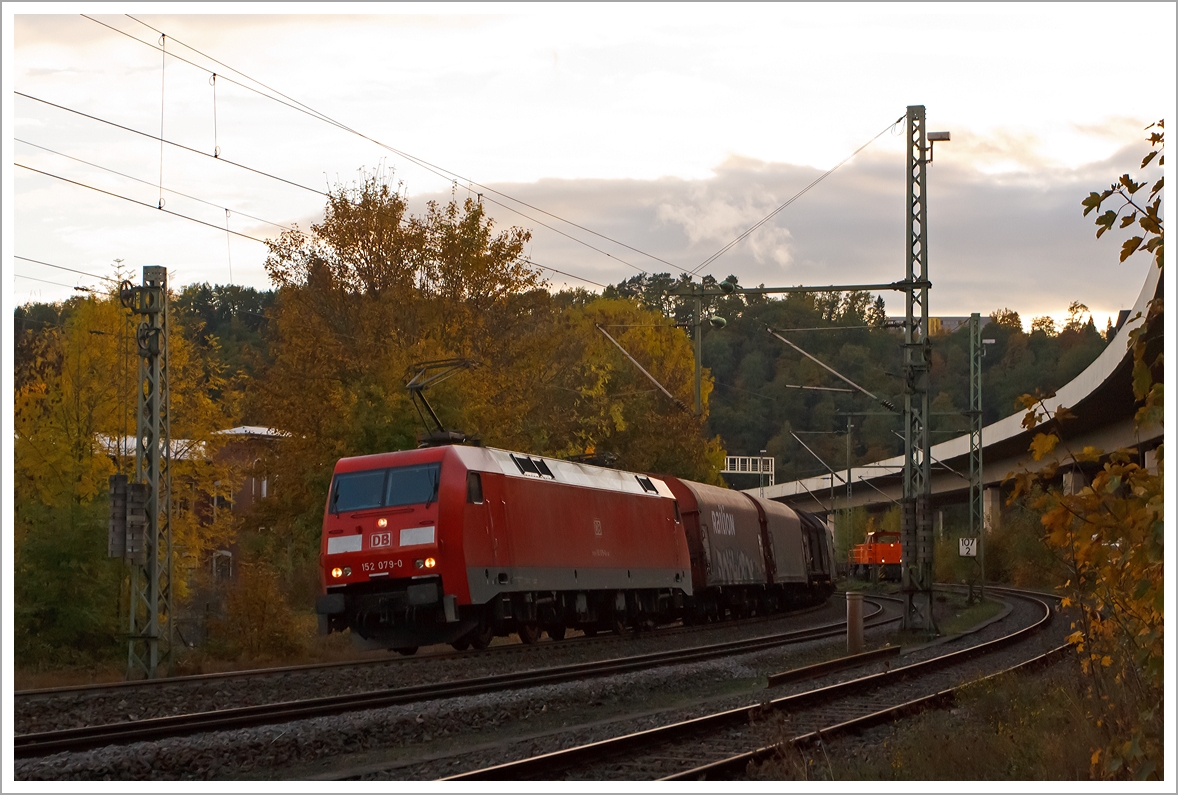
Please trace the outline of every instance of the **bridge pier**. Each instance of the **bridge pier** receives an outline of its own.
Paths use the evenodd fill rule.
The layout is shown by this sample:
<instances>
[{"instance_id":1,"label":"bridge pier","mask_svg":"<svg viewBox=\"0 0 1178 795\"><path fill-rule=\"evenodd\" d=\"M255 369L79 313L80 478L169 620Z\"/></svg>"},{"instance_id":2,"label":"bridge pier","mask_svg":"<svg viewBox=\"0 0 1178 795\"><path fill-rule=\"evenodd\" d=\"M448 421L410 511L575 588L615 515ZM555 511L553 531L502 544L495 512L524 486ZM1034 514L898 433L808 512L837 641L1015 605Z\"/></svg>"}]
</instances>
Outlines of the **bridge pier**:
<instances>
[{"instance_id":1,"label":"bridge pier","mask_svg":"<svg viewBox=\"0 0 1178 795\"><path fill-rule=\"evenodd\" d=\"M1072 470L1063 473L1062 480L1062 490L1065 495L1073 495L1078 494L1082 491L1086 484L1084 474L1080 471Z\"/></svg>"},{"instance_id":2,"label":"bridge pier","mask_svg":"<svg viewBox=\"0 0 1178 795\"><path fill-rule=\"evenodd\" d=\"M984 526L986 531L991 532L995 529L1001 526L1002 500L1001 488L997 486L985 488L983 498Z\"/></svg>"},{"instance_id":3,"label":"bridge pier","mask_svg":"<svg viewBox=\"0 0 1178 795\"><path fill-rule=\"evenodd\" d=\"M1158 459L1157 448L1145 451L1143 467L1151 474L1156 475L1159 473Z\"/></svg>"}]
</instances>

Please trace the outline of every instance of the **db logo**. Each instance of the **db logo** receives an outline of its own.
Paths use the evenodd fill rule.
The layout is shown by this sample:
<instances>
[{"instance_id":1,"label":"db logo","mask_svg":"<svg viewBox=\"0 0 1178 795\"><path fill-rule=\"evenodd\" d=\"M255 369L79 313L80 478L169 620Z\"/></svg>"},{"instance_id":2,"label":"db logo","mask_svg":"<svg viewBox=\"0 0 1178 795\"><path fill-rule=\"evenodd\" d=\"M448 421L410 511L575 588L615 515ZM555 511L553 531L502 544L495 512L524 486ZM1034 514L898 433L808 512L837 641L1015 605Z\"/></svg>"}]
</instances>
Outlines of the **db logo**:
<instances>
[{"instance_id":1,"label":"db logo","mask_svg":"<svg viewBox=\"0 0 1178 795\"><path fill-rule=\"evenodd\" d=\"M386 547L391 546L391 532L385 532L383 533L376 533L372 534L370 544L371 548Z\"/></svg>"}]
</instances>

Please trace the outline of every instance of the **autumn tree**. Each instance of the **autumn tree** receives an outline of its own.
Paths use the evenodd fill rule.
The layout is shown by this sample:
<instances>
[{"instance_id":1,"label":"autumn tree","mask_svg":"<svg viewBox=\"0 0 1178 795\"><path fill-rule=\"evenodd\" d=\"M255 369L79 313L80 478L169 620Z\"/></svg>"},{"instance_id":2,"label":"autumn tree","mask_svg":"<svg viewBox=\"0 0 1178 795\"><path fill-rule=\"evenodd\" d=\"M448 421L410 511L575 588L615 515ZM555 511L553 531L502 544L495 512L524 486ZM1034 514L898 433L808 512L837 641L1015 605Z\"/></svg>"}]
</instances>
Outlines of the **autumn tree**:
<instances>
[{"instance_id":1,"label":"autumn tree","mask_svg":"<svg viewBox=\"0 0 1178 795\"><path fill-rule=\"evenodd\" d=\"M16 380L14 418L15 634L18 661L91 659L114 653L120 625L120 604L125 605L123 562L107 559L107 491L109 474L133 472L138 369L132 319L113 294L72 299L61 323L28 330L20 343L25 352ZM211 545L223 545L232 530L226 514L216 523L197 509L218 479L230 489L234 474L215 460L221 437L215 432L228 427L231 398L224 386L214 340L207 351L194 350L179 324L172 324L169 339L172 435L179 443L171 471L175 504L172 526L175 555L174 598L181 604L191 583L186 571L202 563Z\"/></svg>"},{"instance_id":2,"label":"autumn tree","mask_svg":"<svg viewBox=\"0 0 1178 795\"><path fill-rule=\"evenodd\" d=\"M526 423L533 431L536 448L561 457L597 452L617 455L617 466L640 471L662 472L714 483L724 455L718 439L704 438L704 418L694 416L687 407L694 399L694 357L688 337L664 316L636 297L627 300L603 298L552 315L544 355L533 372L539 398ZM711 391L711 378L704 378L703 397L706 404ZM649 380L625 354L632 356L655 380ZM609 340L606 333L613 337L626 353Z\"/></svg>"},{"instance_id":3,"label":"autumn tree","mask_svg":"<svg viewBox=\"0 0 1178 795\"><path fill-rule=\"evenodd\" d=\"M1055 484L1059 463L1015 477L1015 497L1026 494L1041 516L1045 542L1067 568L1070 577L1063 587L1064 604L1078 611L1070 641L1075 645L1085 677L1089 713L1107 742L1092 753L1092 772L1105 778L1160 778L1164 752L1163 706L1164 680L1163 612L1164 586L1164 450L1156 449L1156 470L1148 469L1135 450L1118 450L1106 456L1098 449L1071 450L1067 441L1068 410L1064 406L1048 413L1043 397L1027 395L1022 399L1027 409L1024 426L1039 429L1030 446L1036 461L1051 456L1066 463L1100 467L1079 493L1066 493ZM1147 186L1125 174L1106 191L1093 193L1083 201L1084 215L1100 211L1107 201L1118 205L1096 216L1098 239L1120 221L1119 228L1139 227L1142 233L1123 241L1120 258L1122 262L1139 250L1149 253L1155 267L1163 268L1164 230L1160 207L1163 177L1153 182L1147 202L1140 202L1137 195ZM1139 406L1136 419L1139 426L1163 423L1162 340L1162 298L1154 299L1129 340L1134 359L1133 392ZM1162 121L1149 127L1151 150L1142 160L1141 168L1164 165ZM1072 316L1085 309L1073 303Z\"/></svg>"},{"instance_id":4,"label":"autumn tree","mask_svg":"<svg viewBox=\"0 0 1178 795\"><path fill-rule=\"evenodd\" d=\"M505 416L521 409L527 393L510 383L508 363L527 353L519 346L528 324L528 292L542 285L537 272L520 259L528 234L516 228L497 233L478 202L430 204L424 217L410 215L404 195L383 179L367 174L355 185L338 187L330 193L323 221L306 232L292 229L271 242L266 267L278 293L269 328L273 364L256 385L255 404L263 421L289 434L270 466L283 500L260 505L255 518L271 537L262 544L296 548L292 565L298 566L315 555L322 504L332 468L339 457L414 447L420 427L404 386L412 364L422 361L464 356L480 362L477 387L464 379L451 379L432 397L445 421L473 433L510 424ZM466 401L448 399L467 384Z\"/></svg>"},{"instance_id":5,"label":"autumn tree","mask_svg":"<svg viewBox=\"0 0 1178 795\"><path fill-rule=\"evenodd\" d=\"M607 449L620 455L619 465L714 479L722 454L716 441L704 441L701 420L686 416L655 389L598 331L595 324L611 322L633 326L617 332L632 353L676 394L690 394L693 362L687 337L637 300L604 300L589 294L550 295L537 269L522 257L531 234L520 228L498 229L477 200L430 202L422 216L411 215L404 196L383 180L367 175L355 184L332 190L323 221L305 232L296 229L271 242L266 267L277 289L277 301L269 316L272 366L253 388L263 422L289 433L271 464L279 500L262 501L253 517L259 549L295 549L288 576L305 578L302 597L309 598L323 505L333 465L340 457L412 448L422 427L404 386L416 362L461 357L477 366L432 388L429 398L443 422L489 445L557 456Z\"/></svg>"}]
</instances>

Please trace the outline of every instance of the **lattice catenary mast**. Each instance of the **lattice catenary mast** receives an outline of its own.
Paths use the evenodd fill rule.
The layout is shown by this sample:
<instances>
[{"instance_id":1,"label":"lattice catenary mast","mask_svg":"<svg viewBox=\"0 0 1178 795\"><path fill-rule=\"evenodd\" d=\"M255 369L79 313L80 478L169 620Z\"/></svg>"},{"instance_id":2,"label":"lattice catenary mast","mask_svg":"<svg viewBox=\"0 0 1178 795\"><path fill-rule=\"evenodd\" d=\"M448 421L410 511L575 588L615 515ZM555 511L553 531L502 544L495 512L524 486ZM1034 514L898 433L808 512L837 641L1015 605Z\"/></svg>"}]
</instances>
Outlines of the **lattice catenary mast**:
<instances>
[{"instance_id":1,"label":"lattice catenary mast","mask_svg":"<svg viewBox=\"0 0 1178 795\"><path fill-rule=\"evenodd\" d=\"M933 570L933 531L931 509L931 469L929 377L931 366L928 304L929 282L927 235L927 189L926 166L931 160L931 150L926 142L925 106L908 106L906 118L907 144L907 196L906 307L903 350L905 462L904 466L901 534L902 562L902 588L906 606L902 627L936 632L932 592ZM948 133L942 133L932 140L948 140Z\"/></svg>"},{"instance_id":2,"label":"lattice catenary mast","mask_svg":"<svg viewBox=\"0 0 1178 795\"><path fill-rule=\"evenodd\" d=\"M132 313L143 316L136 333L139 363L135 480L129 484L125 475L112 476L108 552L111 557L122 557L130 566L130 596L126 626L128 630L128 680L137 676L156 677L162 662L170 665L173 642L172 586L170 397L168 379L167 271L161 266L144 266L142 286L136 287L125 281L120 290L120 300Z\"/></svg>"}]
</instances>

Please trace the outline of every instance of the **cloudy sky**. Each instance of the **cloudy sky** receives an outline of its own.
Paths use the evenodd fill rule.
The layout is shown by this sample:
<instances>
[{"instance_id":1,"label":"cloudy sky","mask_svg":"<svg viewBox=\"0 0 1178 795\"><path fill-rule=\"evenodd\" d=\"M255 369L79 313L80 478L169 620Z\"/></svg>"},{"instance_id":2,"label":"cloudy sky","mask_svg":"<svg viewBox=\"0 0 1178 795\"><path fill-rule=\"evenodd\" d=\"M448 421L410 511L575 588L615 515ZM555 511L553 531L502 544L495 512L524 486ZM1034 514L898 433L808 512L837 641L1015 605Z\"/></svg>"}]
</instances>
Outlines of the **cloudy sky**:
<instances>
[{"instance_id":1,"label":"cloudy sky","mask_svg":"<svg viewBox=\"0 0 1178 795\"><path fill-rule=\"evenodd\" d=\"M1133 303L1146 272L1144 256L1119 265L1117 241L1096 239L1079 200L1137 166L1145 150L1143 127L1169 113L1174 103L1175 5L987 5L364 5L298 6L5 3L5 308L31 300L59 300L110 275L116 259L136 274L144 263L168 266L173 285L205 281L267 287L264 240L294 222L305 228L321 217L324 189L379 168L401 183L418 212L429 199L482 194L496 223L533 229L529 258L548 268L553 286L611 284L640 271L690 271L868 141L872 144L703 271L769 285L890 282L904 277L904 126L891 127L910 103L927 106L928 129L951 131L929 170L931 312L951 316L1008 307L1023 315L1063 314L1072 300L1088 304L1099 322ZM886 294L890 312L902 312L900 294Z\"/></svg>"}]
</instances>

